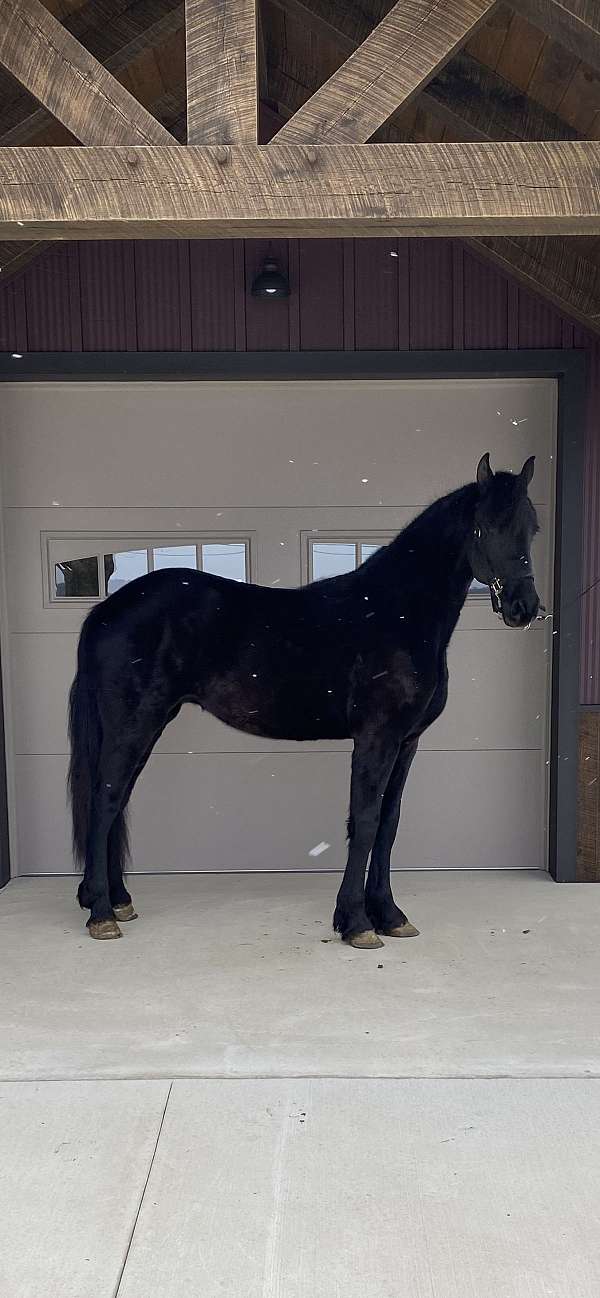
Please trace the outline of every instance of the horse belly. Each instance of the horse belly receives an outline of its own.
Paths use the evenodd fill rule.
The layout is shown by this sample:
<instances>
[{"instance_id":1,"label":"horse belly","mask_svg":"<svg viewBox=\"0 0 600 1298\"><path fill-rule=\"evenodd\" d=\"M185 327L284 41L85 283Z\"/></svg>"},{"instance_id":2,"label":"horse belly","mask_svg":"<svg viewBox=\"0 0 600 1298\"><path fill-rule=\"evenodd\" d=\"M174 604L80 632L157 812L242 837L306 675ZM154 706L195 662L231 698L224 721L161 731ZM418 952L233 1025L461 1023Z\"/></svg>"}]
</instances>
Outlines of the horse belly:
<instances>
[{"instance_id":1,"label":"horse belly","mask_svg":"<svg viewBox=\"0 0 600 1298\"><path fill-rule=\"evenodd\" d=\"M349 729L344 709L325 689L311 690L305 681L290 682L278 689L268 685L262 690L254 681L258 681L258 676L242 686L239 681L220 682L200 700L205 709L229 726L242 732L276 740L311 741L349 738Z\"/></svg>"}]
</instances>

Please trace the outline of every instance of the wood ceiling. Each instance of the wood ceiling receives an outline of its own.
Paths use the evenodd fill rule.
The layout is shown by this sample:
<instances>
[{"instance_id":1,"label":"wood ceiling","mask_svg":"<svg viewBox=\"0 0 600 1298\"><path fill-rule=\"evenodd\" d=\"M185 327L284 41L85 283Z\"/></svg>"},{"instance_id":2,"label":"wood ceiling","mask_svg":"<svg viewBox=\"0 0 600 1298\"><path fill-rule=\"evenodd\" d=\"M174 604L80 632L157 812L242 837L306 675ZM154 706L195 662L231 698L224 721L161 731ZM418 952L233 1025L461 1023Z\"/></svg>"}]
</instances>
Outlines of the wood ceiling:
<instances>
[{"instance_id":1,"label":"wood ceiling","mask_svg":"<svg viewBox=\"0 0 600 1298\"><path fill-rule=\"evenodd\" d=\"M409 60L386 69L386 52L394 38L395 0L262 0L259 12L259 142L266 143L277 133L292 143L310 128L318 140L321 121L328 119L328 144L358 139L356 113L360 112L360 138L387 143L432 143L600 140L600 6L597 0L571 0L563 6L544 0L514 0L514 7L469 0L471 21L481 15L480 24L460 51L444 63L443 46L435 75L395 112L393 108L421 79ZM138 102L140 131L148 130L148 119L162 124L145 137L157 143L187 140L185 12L181 0L44 0L45 7ZM533 236L478 238L476 247L586 325L600 333L600 235L582 237ZM6 72L0 68L0 146L43 145L78 145L71 132ZM389 116L381 93L375 105L356 89L356 77L343 70L330 88L324 85L389 14L390 29L382 28L371 39L370 59L361 66L361 76L379 78L384 91L389 90ZM219 140L219 104L224 88L199 78L187 88L191 116L211 114ZM6 242L0 244L1 277L6 278L40 250L40 243ZM0 36L12 10L12 0L0 0ZM429 38L434 68L437 32L434 20ZM92 115L85 144L94 144ZM197 34L206 49L207 31Z\"/></svg>"}]
</instances>

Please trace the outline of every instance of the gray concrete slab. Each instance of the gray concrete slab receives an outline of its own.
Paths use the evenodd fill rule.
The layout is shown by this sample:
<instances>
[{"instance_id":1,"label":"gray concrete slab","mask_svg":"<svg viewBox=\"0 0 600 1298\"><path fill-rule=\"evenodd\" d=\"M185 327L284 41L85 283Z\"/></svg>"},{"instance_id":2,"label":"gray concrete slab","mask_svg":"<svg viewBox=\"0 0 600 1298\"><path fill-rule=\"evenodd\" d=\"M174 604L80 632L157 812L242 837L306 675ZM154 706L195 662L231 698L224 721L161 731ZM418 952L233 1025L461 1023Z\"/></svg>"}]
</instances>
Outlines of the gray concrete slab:
<instances>
[{"instance_id":1,"label":"gray concrete slab","mask_svg":"<svg viewBox=\"0 0 600 1298\"><path fill-rule=\"evenodd\" d=\"M527 872L396 874L396 896L422 933L418 939L387 942L383 951L359 952L331 939L330 919L338 876L260 875L133 877L132 890L141 918L124 928L121 942L93 943L74 900L76 879L17 880L0 894L1 999L0 1004L0 1078L280 1076L463 1076L600 1075L600 887L555 885L545 875Z\"/></svg>"},{"instance_id":2,"label":"gray concrete slab","mask_svg":"<svg viewBox=\"0 0 600 1298\"><path fill-rule=\"evenodd\" d=\"M0 1083L0 1293L3 1298L114 1298L153 1155L169 1089L168 1082L96 1082Z\"/></svg>"},{"instance_id":3,"label":"gray concrete slab","mask_svg":"<svg viewBox=\"0 0 600 1298\"><path fill-rule=\"evenodd\" d=\"M477 1080L421 1081L366 1080L181 1082L174 1085L160 1142L117 1298L306 1298L503 1298L598 1298L600 1282L600 1081Z\"/></svg>"}]
</instances>

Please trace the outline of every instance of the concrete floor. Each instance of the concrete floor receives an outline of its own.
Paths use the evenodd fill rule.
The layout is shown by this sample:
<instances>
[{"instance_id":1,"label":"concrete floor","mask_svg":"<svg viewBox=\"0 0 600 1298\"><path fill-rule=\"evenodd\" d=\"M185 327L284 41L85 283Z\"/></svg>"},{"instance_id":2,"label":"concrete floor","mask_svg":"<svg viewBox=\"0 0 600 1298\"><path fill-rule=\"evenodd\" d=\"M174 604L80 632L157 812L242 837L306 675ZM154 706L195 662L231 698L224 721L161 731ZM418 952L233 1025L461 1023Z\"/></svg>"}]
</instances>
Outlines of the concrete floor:
<instances>
[{"instance_id":1,"label":"concrete floor","mask_svg":"<svg viewBox=\"0 0 600 1298\"><path fill-rule=\"evenodd\" d=\"M91 943L73 899L73 879L17 880L0 894L0 1294L5 1298L257 1298L431 1298L596 1298L600 1292L600 888L555 886L542 874L408 874L395 877L397 897L421 932L419 939L387 942L382 951L357 952L332 939L329 920L338 878L327 876L136 877L131 884L140 917L117 943Z\"/></svg>"}]
</instances>

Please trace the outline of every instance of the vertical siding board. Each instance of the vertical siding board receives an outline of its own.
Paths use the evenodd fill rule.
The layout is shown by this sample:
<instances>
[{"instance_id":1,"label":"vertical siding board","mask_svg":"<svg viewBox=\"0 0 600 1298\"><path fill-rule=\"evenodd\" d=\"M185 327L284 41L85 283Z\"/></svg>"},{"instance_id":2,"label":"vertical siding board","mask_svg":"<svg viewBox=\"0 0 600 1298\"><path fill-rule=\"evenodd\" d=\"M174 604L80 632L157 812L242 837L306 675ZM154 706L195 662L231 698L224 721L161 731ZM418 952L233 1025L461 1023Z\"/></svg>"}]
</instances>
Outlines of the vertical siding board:
<instances>
[{"instance_id":1,"label":"vertical siding board","mask_svg":"<svg viewBox=\"0 0 600 1298\"><path fill-rule=\"evenodd\" d=\"M134 243L136 322L139 351L182 350L179 256L177 242L146 240Z\"/></svg>"},{"instance_id":2,"label":"vertical siding board","mask_svg":"<svg viewBox=\"0 0 600 1298\"><path fill-rule=\"evenodd\" d=\"M79 255L79 244L74 241L67 245L68 280L71 332L71 350L78 352L82 351L81 293L80 288Z\"/></svg>"},{"instance_id":3,"label":"vertical siding board","mask_svg":"<svg viewBox=\"0 0 600 1298\"><path fill-rule=\"evenodd\" d=\"M344 350L344 278L343 245L341 240L315 240L299 240L299 266L300 346L302 350Z\"/></svg>"},{"instance_id":4,"label":"vertical siding board","mask_svg":"<svg viewBox=\"0 0 600 1298\"><path fill-rule=\"evenodd\" d=\"M288 275L288 248L286 240L249 240L245 244L246 282L246 343L248 351L288 351L290 346L289 311L289 299L275 299L255 298L251 296L251 284L266 256L271 255L278 261L284 273Z\"/></svg>"},{"instance_id":5,"label":"vertical siding board","mask_svg":"<svg viewBox=\"0 0 600 1298\"><path fill-rule=\"evenodd\" d=\"M360 239L355 241L355 350L397 350L399 343L399 295L398 244L396 239Z\"/></svg>"},{"instance_id":6,"label":"vertical siding board","mask_svg":"<svg viewBox=\"0 0 600 1298\"><path fill-rule=\"evenodd\" d=\"M343 345L345 351L354 351L356 335L355 326L355 241L351 239L344 239L343 244L343 331L344 341Z\"/></svg>"},{"instance_id":7,"label":"vertical siding board","mask_svg":"<svg viewBox=\"0 0 600 1298\"><path fill-rule=\"evenodd\" d=\"M132 277L133 255L131 242L82 242L79 248L79 262L81 293L82 346L84 351L124 351L137 348L137 337L135 329L135 285Z\"/></svg>"},{"instance_id":8,"label":"vertical siding board","mask_svg":"<svg viewBox=\"0 0 600 1298\"><path fill-rule=\"evenodd\" d=\"M232 241L191 241L190 248L191 313L192 347L193 351L227 351L236 349L234 298L234 261Z\"/></svg>"},{"instance_id":9,"label":"vertical siding board","mask_svg":"<svg viewBox=\"0 0 600 1298\"><path fill-rule=\"evenodd\" d=\"M290 239L288 246L288 273L290 289L290 297L288 305L289 319L289 346L291 351L298 351L301 347L301 316L300 303L301 299L300 278L300 256L299 239Z\"/></svg>"},{"instance_id":10,"label":"vertical siding board","mask_svg":"<svg viewBox=\"0 0 600 1298\"><path fill-rule=\"evenodd\" d=\"M562 347L563 338L561 317L551 306L524 288L519 288L519 327L518 342L521 349L545 347L558 348Z\"/></svg>"},{"instance_id":11,"label":"vertical siding board","mask_svg":"<svg viewBox=\"0 0 600 1298\"><path fill-rule=\"evenodd\" d=\"M517 282L509 278L507 281L507 344L510 349L518 349L520 345L519 322L520 300L520 287Z\"/></svg>"},{"instance_id":12,"label":"vertical siding board","mask_svg":"<svg viewBox=\"0 0 600 1298\"><path fill-rule=\"evenodd\" d=\"M508 348L508 291L506 278L492 266L485 264L468 250L464 252L464 349Z\"/></svg>"},{"instance_id":13,"label":"vertical siding board","mask_svg":"<svg viewBox=\"0 0 600 1298\"><path fill-rule=\"evenodd\" d=\"M453 309L452 321L453 335L452 345L454 350L463 350L464 346L464 250L463 246L458 240L454 240L452 246Z\"/></svg>"},{"instance_id":14,"label":"vertical siding board","mask_svg":"<svg viewBox=\"0 0 600 1298\"><path fill-rule=\"evenodd\" d=\"M0 284L0 351L15 352L23 353L28 350L24 273L21 273L13 279Z\"/></svg>"},{"instance_id":15,"label":"vertical siding board","mask_svg":"<svg viewBox=\"0 0 600 1298\"><path fill-rule=\"evenodd\" d=\"M246 249L244 240L236 240L233 244L234 296L234 321L235 351L247 351L246 321L246 272L245 263Z\"/></svg>"},{"instance_id":16,"label":"vertical siding board","mask_svg":"<svg viewBox=\"0 0 600 1298\"><path fill-rule=\"evenodd\" d=\"M453 269L452 246L448 241L424 238L408 240L410 276L410 346L412 350L451 349L453 345Z\"/></svg>"},{"instance_id":17,"label":"vertical siding board","mask_svg":"<svg viewBox=\"0 0 600 1298\"><path fill-rule=\"evenodd\" d=\"M77 350L73 346L73 339L69 282L68 248L66 244L60 244L45 251L28 266L24 274L26 307L28 327L28 350L38 352L55 351L59 352Z\"/></svg>"},{"instance_id":18,"label":"vertical siding board","mask_svg":"<svg viewBox=\"0 0 600 1298\"><path fill-rule=\"evenodd\" d=\"M411 319L412 302L410 278L410 255L409 251L411 240L407 238L398 238L397 243L398 300L398 350L407 351L410 347Z\"/></svg>"},{"instance_id":19,"label":"vertical siding board","mask_svg":"<svg viewBox=\"0 0 600 1298\"><path fill-rule=\"evenodd\" d=\"M190 251L190 241L180 240L177 244L177 256L178 274L181 347L182 351L192 351L191 288Z\"/></svg>"}]
</instances>

